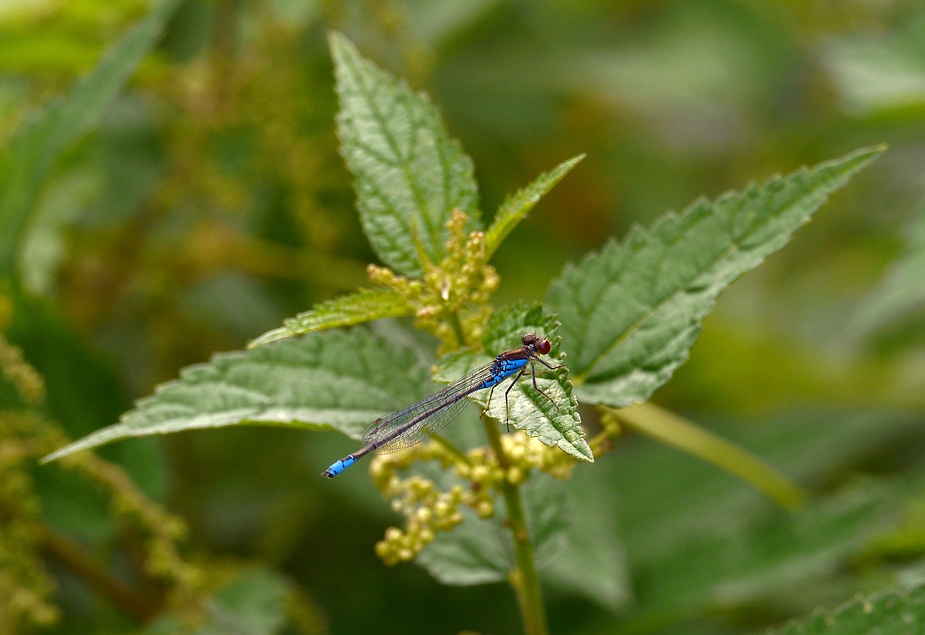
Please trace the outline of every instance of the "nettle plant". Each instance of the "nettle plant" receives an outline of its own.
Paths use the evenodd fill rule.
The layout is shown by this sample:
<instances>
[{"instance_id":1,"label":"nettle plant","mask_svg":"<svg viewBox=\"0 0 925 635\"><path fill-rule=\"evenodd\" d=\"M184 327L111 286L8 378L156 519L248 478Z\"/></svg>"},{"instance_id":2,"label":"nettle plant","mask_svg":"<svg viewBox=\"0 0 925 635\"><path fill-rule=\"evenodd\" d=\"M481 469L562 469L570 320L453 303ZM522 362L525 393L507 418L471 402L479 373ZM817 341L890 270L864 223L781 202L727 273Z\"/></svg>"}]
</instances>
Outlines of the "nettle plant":
<instances>
[{"instance_id":1,"label":"nettle plant","mask_svg":"<svg viewBox=\"0 0 925 635\"><path fill-rule=\"evenodd\" d=\"M500 277L488 261L540 198L582 160L582 155L565 161L505 201L486 230L481 218L472 161L447 133L431 101L362 58L348 40L335 33L330 38L340 105L337 123L344 158L355 179L358 209L366 234L385 267L369 265L372 287L322 304L256 339L247 351L216 355L210 363L189 368L114 424L48 455L49 461L122 438L232 425L275 424L315 430L333 429L357 440L375 418L413 403L436 391L433 382L451 383L505 350L520 348L523 334L533 333L552 342L547 358L557 369L537 374L537 392L527 374L511 390L479 391L470 396L482 412L484 438L475 426L455 425L452 438L439 436L396 453L377 456L368 467L375 484L407 518L404 528L390 527L374 550L387 565L415 559L443 583L469 584L508 580L516 592L527 633L544 633L546 624L537 563L556 551L547 577L606 600L608 592L588 572L607 565L607 550L592 545L596 527L570 527L582 510L568 510L561 482L608 450L621 425L632 426L692 451L707 434L644 402L684 361L718 295L735 279L781 248L831 194L876 158L883 148L868 148L710 201L700 198L680 214L667 213L648 229L635 226L622 241L612 240L552 281L543 302L496 308L489 303ZM786 507L798 504L803 492L744 451L714 439L714 455L699 452L755 484ZM333 329L404 315L440 341L437 361L431 368L415 350L378 336L362 327L347 331ZM588 439L578 412L579 401L599 414L600 431Z\"/></svg>"}]
</instances>

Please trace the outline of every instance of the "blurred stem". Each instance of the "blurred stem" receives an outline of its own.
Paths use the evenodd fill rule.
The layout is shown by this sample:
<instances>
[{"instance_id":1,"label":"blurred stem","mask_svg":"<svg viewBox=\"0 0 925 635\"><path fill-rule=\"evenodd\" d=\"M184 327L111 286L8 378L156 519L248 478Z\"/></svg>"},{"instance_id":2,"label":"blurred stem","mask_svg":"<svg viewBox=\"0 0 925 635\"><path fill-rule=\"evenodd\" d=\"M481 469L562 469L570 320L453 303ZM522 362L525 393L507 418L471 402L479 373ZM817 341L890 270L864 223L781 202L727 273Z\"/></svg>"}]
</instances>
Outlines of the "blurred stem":
<instances>
[{"instance_id":1,"label":"blurred stem","mask_svg":"<svg viewBox=\"0 0 925 635\"><path fill-rule=\"evenodd\" d=\"M521 609L526 635L548 635L545 609L532 546L529 536L518 486L511 484L505 479L500 486L508 512L508 527L513 534L516 560L516 569L509 574L508 579L515 591ZM484 414L482 420L491 446L502 470L506 472L509 465L503 450L497 422Z\"/></svg>"},{"instance_id":2,"label":"blurred stem","mask_svg":"<svg viewBox=\"0 0 925 635\"><path fill-rule=\"evenodd\" d=\"M444 437L438 434L431 435L431 440L441 445L448 452L455 457L461 462L468 465L472 463L467 456L454 444Z\"/></svg>"},{"instance_id":3,"label":"blurred stem","mask_svg":"<svg viewBox=\"0 0 925 635\"><path fill-rule=\"evenodd\" d=\"M50 559L59 563L96 591L107 598L115 605L140 621L146 622L156 615L162 608L160 602L148 595L141 595L111 576L109 572L86 553L78 543L47 528L40 525L37 529L43 550Z\"/></svg>"},{"instance_id":4,"label":"blurred stem","mask_svg":"<svg viewBox=\"0 0 925 635\"><path fill-rule=\"evenodd\" d=\"M746 481L785 509L792 510L803 504L808 495L805 491L760 458L740 447L671 412L649 403L640 403L624 409L615 409L604 406L599 406L605 418L612 417L627 426L711 463Z\"/></svg>"},{"instance_id":5,"label":"blurred stem","mask_svg":"<svg viewBox=\"0 0 925 635\"><path fill-rule=\"evenodd\" d=\"M451 322L455 332L460 348L465 347L467 342L464 329L463 328L462 323L457 312L453 312L451 315Z\"/></svg>"}]
</instances>

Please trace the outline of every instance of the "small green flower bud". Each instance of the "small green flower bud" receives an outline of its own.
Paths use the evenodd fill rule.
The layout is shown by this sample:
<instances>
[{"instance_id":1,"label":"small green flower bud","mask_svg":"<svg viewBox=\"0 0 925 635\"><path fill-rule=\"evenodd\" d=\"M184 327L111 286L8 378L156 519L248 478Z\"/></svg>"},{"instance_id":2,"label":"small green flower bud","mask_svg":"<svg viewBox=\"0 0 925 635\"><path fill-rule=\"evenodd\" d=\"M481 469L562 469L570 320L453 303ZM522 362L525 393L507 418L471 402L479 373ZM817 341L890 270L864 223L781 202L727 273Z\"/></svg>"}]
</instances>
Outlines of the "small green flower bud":
<instances>
[{"instance_id":1,"label":"small green flower bud","mask_svg":"<svg viewBox=\"0 0 925 635\"><path fill-rule=\"evenodd\" d=\"M526 480L526 473L519 467L515 466L511 466L507 471L506 480L510 483L514 485L518 485L522 483Z\"/></svg>"}]
</instances>

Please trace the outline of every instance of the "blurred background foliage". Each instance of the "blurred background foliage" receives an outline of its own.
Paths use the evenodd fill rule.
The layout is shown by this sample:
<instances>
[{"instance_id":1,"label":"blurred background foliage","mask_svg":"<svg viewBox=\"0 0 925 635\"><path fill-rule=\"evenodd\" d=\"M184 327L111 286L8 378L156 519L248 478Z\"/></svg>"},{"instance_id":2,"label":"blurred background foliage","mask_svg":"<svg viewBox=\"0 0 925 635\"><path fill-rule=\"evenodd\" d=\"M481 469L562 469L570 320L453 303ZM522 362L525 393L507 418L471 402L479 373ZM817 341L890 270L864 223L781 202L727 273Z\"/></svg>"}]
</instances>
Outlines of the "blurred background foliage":
<instances>
[{"instance_id":1,"label":"blurred background foliage","mask_svg":"<svg viewBox=\"0 0 925 635\"><path fill-rule=\"evenodd\" d=\"M789 246L728 290L707 322L689 361L653 399L750 447L817 493L838 491L844 508L879 500L867 542L835 525L844 518L827 507L800 530L733 478L645 439L629 438L599 466L614 485L599 496L617 500L628 574L614 612L566 590L549 590L550 623L555 633L659 632L744 633L893 581L921 580L925 553L925 483L919 466L925 454L925 203L925 7L916 0L825 0L769 3L752 0L471 0L187 0L171 20L163 38L91 134L69 147L43 186L17 266L24 293L2 307L6 335L44 379L48 411L72 439L114 421L137 398L218 350L238 349L285 318L364 283L366 263L375 261L355 214L350 178L337 151L332 70L324 34L340 29L369 57L431 95L476 165L482 208L489 216L505 196L570 155L589 155L518 228L493 260L503 279L497 302L538 299L565 262L691 201L883 141L891 145L884 157L830 201ZM336 435L238 428L125 442L99 453L124 467L145 494L187 520L190 556L212 572L257 565L284 575L252 574L246 596L287 603L290 632L453 633L467 628L499 633L519 630L514 599L506 586L442 587L413 565L385 569L371 549L393 516L364 478L329 484L318 472L352 444ZM39 109L62 93L151 8L145 0L3 0L0 4L0 147ZM135 542L94 484L62 475L57 467L30 468L28 536L45 527L67 535L118 575L132 581ZM32 582L61 612L45 633L110 633L141 628L124 606L93 590L66 562L50 560L47 578ZM811 575L771 574L778 547L799 563L816 556L827 564ZM737 550L718 582L706 570L732 545ZM689 532L733 518L736 535Z\"/></svg>"}]
</instances>

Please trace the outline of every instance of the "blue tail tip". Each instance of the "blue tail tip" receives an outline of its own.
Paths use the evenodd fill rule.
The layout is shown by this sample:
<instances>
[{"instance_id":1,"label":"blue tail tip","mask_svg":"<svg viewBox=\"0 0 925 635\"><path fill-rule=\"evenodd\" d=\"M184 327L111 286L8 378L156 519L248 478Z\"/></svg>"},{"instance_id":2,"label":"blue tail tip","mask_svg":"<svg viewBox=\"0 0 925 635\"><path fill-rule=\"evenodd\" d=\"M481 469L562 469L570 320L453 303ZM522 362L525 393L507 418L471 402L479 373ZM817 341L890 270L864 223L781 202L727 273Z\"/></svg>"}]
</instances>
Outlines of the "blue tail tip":
<instances>
[{"instance_id":1,"label":"blue tail tip","mask_svg":"<svg viewBox=\"0 0 925 635\"><path fill-rule=\"evenodd\" d=\"M343 459L337 461L321 474L323 476L330 479L338 475L355 462L356 458L352 455L349 455Z\"/></svg>"}]
</instances>

